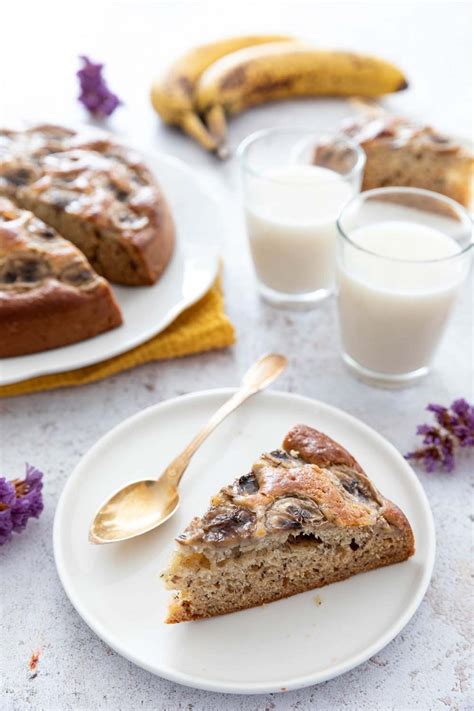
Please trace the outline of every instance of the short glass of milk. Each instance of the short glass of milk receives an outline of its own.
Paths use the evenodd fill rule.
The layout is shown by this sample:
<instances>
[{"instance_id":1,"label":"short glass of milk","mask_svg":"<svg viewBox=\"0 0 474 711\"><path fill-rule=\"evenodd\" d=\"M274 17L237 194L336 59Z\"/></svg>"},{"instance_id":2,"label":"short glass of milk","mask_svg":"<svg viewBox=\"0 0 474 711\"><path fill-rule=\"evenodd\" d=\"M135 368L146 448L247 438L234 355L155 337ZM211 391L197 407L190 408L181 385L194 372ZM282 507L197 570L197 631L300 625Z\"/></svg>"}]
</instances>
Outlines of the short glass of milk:
<instances>
[{"instance_id":1,"label":"short glass of milk","mask_svg":"<svg viewBox=\"0 0 474 711\"><path fill-rule=\"evenodd\" d=\"M250 249L262 298L275 305L290 308L308 308L330 295L334 291L337 230L336 221L342 207L360 188L365 159L365 153L350 139L308 130L296 130L275 128L254 133L239 146L241 166L243 198ZM318 158L317 145L331 146L331 155L338 157L327 166L327 149L322 160Z\"/></svg>"},{"instance_id":2,"label":"short glass of milk","mask_svg":"<svg viewBox=\"0 0 474 711\"><path fill-rule=\"evenodd\" d=\"M463 207L445 196L429 191L412 188L382 188L360 193L345 206L338 219L337 296L343 359L348 367L359 377L373 384L389 387L404 386L415 382L428 372L434 355L444 332L461 286L469 272L473 251L472 220Z\"/></svg>"}]
</instances>

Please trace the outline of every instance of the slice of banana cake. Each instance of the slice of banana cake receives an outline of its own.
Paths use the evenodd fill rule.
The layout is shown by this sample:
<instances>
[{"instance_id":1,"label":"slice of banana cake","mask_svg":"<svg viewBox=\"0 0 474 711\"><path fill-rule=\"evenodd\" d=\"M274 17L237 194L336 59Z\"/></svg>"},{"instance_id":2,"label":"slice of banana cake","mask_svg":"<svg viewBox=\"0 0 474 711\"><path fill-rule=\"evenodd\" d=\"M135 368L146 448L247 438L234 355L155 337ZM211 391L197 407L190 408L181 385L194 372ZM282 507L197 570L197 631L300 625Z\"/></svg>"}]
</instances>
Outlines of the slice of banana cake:
<instances>
[{"instance_id":1,"label":"slice of banana cake","mask_svg":"<svg viewBox=\"0 0 474 711\"><path fill-rule=\"evenodd\" d=\"M366 160L362 185L362 191L383 187L412 187L426 189L446 195L468 208L473 198L473 181L474 157L471 149L454 138L442 134L430 126L401 116L391 114L378 107L364 109L361 114L344 122L341 127L341 133L357 142L365 150ZM344 169L344 156L329 143L315 147L314 163L338 170L341 161Z\"/></svg>"},{"instance_id":2,"label":"slice of banana cake","mask_svg":"<svg viewBox=\"0 0 474 711\"><path fill-rule=\"evenodd\" d=\"M261 455L249 472L222 489L211 501L210 507L203 517L195 517L177 540L178 547L164 576L166 588L177 591L169 608L167 623L175 623L219 615L263 604L344 579L361 572L407 560L414 552L414 538L410 525L402 511L378 492L354 458L343 447L326 435L305 425L296 425L285 437L282 448Z\"/></svg>"}]
</instances>

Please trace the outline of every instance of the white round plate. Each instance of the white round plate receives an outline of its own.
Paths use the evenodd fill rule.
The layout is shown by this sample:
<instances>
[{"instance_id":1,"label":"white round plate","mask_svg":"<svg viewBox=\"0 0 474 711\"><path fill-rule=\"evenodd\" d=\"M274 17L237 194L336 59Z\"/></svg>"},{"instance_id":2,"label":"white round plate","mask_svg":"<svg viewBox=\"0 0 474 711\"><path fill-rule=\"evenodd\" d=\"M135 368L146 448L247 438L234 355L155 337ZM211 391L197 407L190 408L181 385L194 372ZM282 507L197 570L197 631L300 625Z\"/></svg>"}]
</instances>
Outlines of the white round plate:
<instances>
[{"instance_id":1,"label":"white round plate","mask_svg":"<svg viewBox=\"0 0 474 711\"><path fill-rule=\"evenodd\" d=\"M290 394L269 391L255 396L232 415L214 432L195 456L181 484L181 506L175 516L158 529L132 541L99 547L88 543L88 527L97 508L111 492L131 480L158 475L233 390L223 389L196 393L159 404L133 416L104 436L84 457L66 483L57 508L54 525L54 553L58 573L68 597L82 618L110 647L139 666L175 682L212 691L239 693L277 692L312 685L339 675L367 660L395 637L414 614L428 586L434 561L435 539L433 520L425 494L414 472L394 447L372 429L346 413L322 403ZM288 429L300 421L328 433L351 451L380 490L404 510L413 527L416 540L416 554L406 562L359 575L342 582L260 607L198 622L167 625L163 622L171 593L165 590L158 574L166 567L177 536L194 515L205 512L212 494L249 469L259 454L279 446Z\"/></svg>"},{"instance_id":2,"label":"white round plate","mask_svg":"<svg viewBox=\"0 0 474 711\"><path fill-rule=\"evenodd\" d=\"M122 353L144 342L166 328L184 310L203 296L213 283L217 275L219 263L219 245L223 227L223 222L219 205L185 164L171 156L147 153L145 159L148 166L154 173L171 207L176 227L176 247L171 261L163 275L155 285L143 287L123 287L112 285L123 314L124 323L118 328L90 339L68 346L30 355L0 359L0 386L42 375L67 371L94 364Z\"/></svg>"}]
</instances>

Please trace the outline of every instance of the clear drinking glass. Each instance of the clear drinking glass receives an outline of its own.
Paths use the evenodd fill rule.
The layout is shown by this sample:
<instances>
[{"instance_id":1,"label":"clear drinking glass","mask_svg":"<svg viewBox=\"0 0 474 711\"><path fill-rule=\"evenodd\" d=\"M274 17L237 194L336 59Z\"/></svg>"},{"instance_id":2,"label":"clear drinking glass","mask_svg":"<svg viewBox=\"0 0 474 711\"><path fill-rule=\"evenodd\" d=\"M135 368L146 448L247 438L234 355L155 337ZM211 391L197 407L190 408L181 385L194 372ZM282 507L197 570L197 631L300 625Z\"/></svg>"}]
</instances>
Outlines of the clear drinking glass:
<instances>
[{"instance_id":1,"label":"clear drinking glass","mask_svg":"<svg viewBox=\"0 0 474 711\"><path fill-rule=\"evenodd\" d=\"M468 273L472 258L472 221L465 209L451 199L433 192L414 188L382 188L361 193L346 205L338 218L337 283L339 317L343 360L356 375L373 384L391 387L403 386L416 381L427 373L451 313L460 288Z\"/></svg>"},{"instance_id":2,"label":"clear drinking glass","mask_svg":"<svg viewBox=\"0 0 474 711\"><path fill-rule=\"evenodd\" d=\"M261 295L274 305L297 308L306 308L325 298L333 291L337 232L336 220L341 208L360 189L365 153L350 139L308 130L290 130L277 128L257 132L248 137L239 147L244 205L249 243Z\"/></svg>"}]
</instances>

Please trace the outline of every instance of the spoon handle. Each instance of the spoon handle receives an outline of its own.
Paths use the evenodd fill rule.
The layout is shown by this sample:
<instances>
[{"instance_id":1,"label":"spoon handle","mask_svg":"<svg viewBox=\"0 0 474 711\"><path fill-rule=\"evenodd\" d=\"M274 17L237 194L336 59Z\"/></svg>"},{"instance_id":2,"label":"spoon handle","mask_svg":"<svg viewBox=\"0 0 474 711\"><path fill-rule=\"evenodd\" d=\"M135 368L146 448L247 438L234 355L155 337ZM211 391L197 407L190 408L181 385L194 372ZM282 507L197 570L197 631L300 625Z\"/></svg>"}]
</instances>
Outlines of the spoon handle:
<instances>
[{"instance_id":1,"label":"spoon handle","mask_svg":"<svg viewBox=\"0 0 474 711\"><path fill-rule=\"evenodd\" d=\"M286 357L276 354L267 354L254 363L244 376L240 387L211 417L206 424L197 434L182 452L168 466L163 474L177 487L193 455L205 440L223 420L251 396L263 389L277 378L287 365Z\"/></svg>"}]
</instances>

